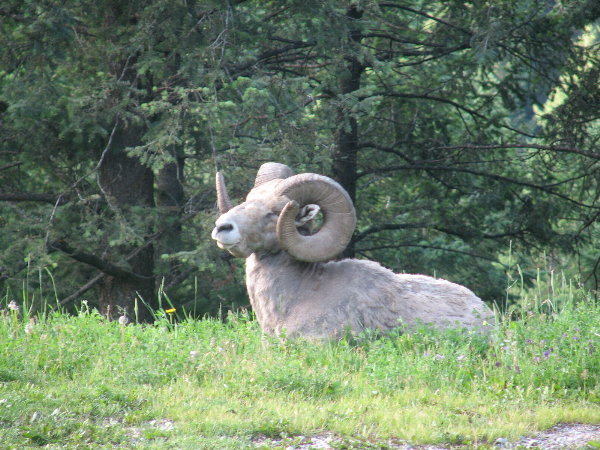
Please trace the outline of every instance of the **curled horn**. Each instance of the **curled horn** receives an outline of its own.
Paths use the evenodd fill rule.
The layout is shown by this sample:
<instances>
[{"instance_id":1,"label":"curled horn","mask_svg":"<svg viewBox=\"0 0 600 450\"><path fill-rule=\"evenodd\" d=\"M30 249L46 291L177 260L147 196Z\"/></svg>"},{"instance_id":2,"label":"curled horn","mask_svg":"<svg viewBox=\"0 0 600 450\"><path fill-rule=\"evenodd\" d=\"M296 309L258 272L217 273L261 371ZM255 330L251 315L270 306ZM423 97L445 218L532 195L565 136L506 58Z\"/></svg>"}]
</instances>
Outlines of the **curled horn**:
<instances>
[{"instance_id":1,"label":"curled horn","mask_svg":"<svg viewBox=\"0 0 600 450\"><path fill-rule=\"evenodd\" d=\"M270 162L264 164L260 167L256 177L254 187L256 187L262 184L275 179L284 179L293 176L294 172L288 166L278 163Z\"/></svg>"},{"instance_id":2,"label":"curled horn","mask_svg":"<svg viewBox=\"0 0 600 450\"><path fill-rule=\"evenodd\" d=\"M346 191L335 181L327 177L315 174L307 173L293 176L282 181L277 188L277 194L287 196L290 200L286 205L280 215L277 224L277 233L280 245L285 250L297 259L308 262L326 261L340 254L346 247L350 240L356 224L356 216L352 201ZM322 227L314 236L304 236L299 233L295 224L295 220L301 206L307 204L316 204L320 206L324 221Z\"/></svg>"},{"instance_id":3,"label":"curled horn","mask_svg":"<svg viewBox=\"0 0 600 450\"><path fill-rule=\"evenodd\" d=\"M216 183L217 199L217 203L220 214L224 214L232 208L232 206L226 187L223 175L221 172L216 172Z\"/></svg>"}]
</instances>

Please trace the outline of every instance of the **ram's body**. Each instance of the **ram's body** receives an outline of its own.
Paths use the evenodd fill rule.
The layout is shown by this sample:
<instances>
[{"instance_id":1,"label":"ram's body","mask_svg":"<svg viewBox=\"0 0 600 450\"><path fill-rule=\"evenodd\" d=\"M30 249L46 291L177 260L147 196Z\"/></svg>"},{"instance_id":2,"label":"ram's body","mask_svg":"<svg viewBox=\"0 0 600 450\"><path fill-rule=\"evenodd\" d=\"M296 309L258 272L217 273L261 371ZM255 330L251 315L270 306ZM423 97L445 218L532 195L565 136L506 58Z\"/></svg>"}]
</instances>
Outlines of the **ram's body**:
<instances>
[{"instance_id":1,"label":"ram's body","mask_svg":"<svg viewBox=\"0 0 600 450\"><path fill-rule=\"evenodd\" d=\"M294 260L284 251L274 255L250 256L246 263L246 279L249 296L258 321L265 332L272 334L284 333L290 337L336 337L345 330L357 333L367 328L371 329L388 330L402 325L411 326L421 323L429 323L438 328L458 326L463 327L480 327L485 319L491 322L489 314L480 299L465 287L443 280L420 275L396 274L372 261L348 259L340 261L321 263L307 263Z\"/></svg>"},{"instance_id":2,"label":"ram's body","mask_svg":"<svg viewBox=\"0 0 600 450\"><path fill-rule=\"evenodd\" d=\"M329 191L326 196L330 204L322 207L326 222L316 235L331 233L332 223L339 219L335 215L347 214L352 217L341 220L343 238L330 249L316 256L314 246L325 245L313 236L305 236L319 207L306 199L316 194L305 193L306 186L300 188L301 194L283 187L283 179L291 176L280 167L279 178L264 179L250 192L245 203L232 208L221 186L219 204L223 215L218 219L213 235L219 246L240 257L246 257L246 281L251 304L262 329L269 334L284 334L290 337L335 338L348 331L357 333L365 329L389 330L401 326L410 328L419 324L430 324L436 328L463 327L484 331L493 320L493 315L481 300L465 287L443 280L421 275L396 274L372 261L350 259L324 262L345 246L354 227L352 202L340 209L339 204L350 201L344 191L339 198ZM316 176L338 189L340 185L324 177ZM292 224L282 224L286 216ZM298 228L306 230L297 234Z\"/></svg>"}]
</instances>

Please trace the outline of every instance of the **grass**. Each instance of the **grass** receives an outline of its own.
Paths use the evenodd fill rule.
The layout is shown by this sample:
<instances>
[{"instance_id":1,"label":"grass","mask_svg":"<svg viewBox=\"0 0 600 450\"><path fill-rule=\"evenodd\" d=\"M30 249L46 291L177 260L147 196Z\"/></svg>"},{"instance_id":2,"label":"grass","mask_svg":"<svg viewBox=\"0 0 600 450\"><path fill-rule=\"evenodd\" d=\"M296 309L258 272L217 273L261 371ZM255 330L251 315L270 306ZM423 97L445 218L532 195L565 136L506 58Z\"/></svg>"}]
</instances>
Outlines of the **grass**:
<instances>
[{"instance_id":1,"label":"grass","mask_svg":"<svg viewBox=\"0 0 600 450\"><path fill-rule=\"evenodd\" d=\"M262 336L256 323L245 314L231 315L226 321L185 319L175 322L170 314L158 314L154 325L125 325L108 321L84 305L77 317L51 311L31 318L22 304L18 311L8 308L8 296L0 304L0 448L46 447L51 448L237 448L286 446L298 441L298 436L331 432L337 437L334 445L340 448L384 448L391 439L417 444L491 446L499 436L511 440L561 422L600 423L600 305L581 292L563 285L546 298L540 289L511 313L519 320L503 320L492 339L456 332L439 333L426 329L410 334L384 337L366 336L334 343L288 341Z\"/></svg>"}]
</instances>

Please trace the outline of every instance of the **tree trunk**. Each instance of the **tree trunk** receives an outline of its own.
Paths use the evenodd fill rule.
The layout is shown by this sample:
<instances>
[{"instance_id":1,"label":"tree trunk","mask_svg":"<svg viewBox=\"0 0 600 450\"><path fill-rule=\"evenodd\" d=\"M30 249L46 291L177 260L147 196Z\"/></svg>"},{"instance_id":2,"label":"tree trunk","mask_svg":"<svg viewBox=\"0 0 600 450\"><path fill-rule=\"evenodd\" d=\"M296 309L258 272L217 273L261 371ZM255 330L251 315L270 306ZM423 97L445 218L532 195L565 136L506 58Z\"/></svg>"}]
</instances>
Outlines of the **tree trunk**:
<instances>
[{"instance_id":1,"label":"tree trunk","mask_svg":"<svg viewBox=\"0 0 600 450\"><path fill-rule=\"evenodd\" d=\"M156 205L158 209L159 217L160 229L164 231L160 239L157 244L157 251L158 255L173 253L181 250L182 246L181 234L182 228L180 221L183 205L185 200L183 187L184 175L184 165L185 159L180 156L175 148L171 153L175 159L175 161L167 163L159 170L157 177ZM168 267L162 267L160 273L165 273L165 286L169 285L182 274L176 262L168 261Z\"/></svg>"},{"instance_id":2,"label":"tree trunk","mask_svg":"<svg viewBox=\"0 0 600 450\"><path fill-rule=\"evenodd\" d=\"M153 192L153 174L150 169L142 165L138 159L127 156L125 149L140 144L142 130L135 126L118 130L115 134L112 145L100 165L98 181L116 220L133 229L140 239L135 244L107 247L106 259L111 259L115 261L124 260L125 256L135 251L138 253L129 260L130 270L137 276L119 277L107 275L99 284L99 303L101 313L113 319L123 315L142 321L150 321L153 317L148 307L153 309L157 308L154 273L154 250L152 245L140 246L139 242L153 232L150 223L136 228L131 219L135 216L140 217L143 213L140 209L154 207ZM138 304L137 317L135 310L136 300ZM146 303L147 308L140 298Z\"/></svg>"},{"instance_id":3,"label":"tree trunk","mask_svg":"<svg viewBox=\"0 0 600 450\"><path fill-rule=\"evenodd\" d=\"M332 175L346 190L354 203L356 198L358 139L358 124L357 120L346 106L346 102L341 101L337 114L338 128L336 132L336 145L333 157ZM353 53L349 53L345 58L346 66L339 79L339 90L342 97L359 89L364 66L357 58L357 50ZM355 22L361 18L362 12L352 5L348 10L346 16L350 24L350 33L349 38L351 50L355 50L361 39L361 33ZM343 257L354 257L354 247L351 243L343 253Z\"/></svg>"}]
</instances>

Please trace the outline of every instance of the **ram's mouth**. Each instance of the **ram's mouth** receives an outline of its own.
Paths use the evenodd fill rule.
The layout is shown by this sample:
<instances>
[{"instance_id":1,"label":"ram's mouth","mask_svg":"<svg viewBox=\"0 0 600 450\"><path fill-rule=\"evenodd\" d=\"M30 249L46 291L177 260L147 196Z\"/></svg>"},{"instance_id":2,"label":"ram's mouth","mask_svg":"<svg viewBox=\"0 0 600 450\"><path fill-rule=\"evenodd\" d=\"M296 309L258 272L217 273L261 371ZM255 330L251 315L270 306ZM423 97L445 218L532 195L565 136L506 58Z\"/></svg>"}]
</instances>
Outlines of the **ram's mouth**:
<instances>
[{"instance_id":1,"label":"ram's mouth","mask_svg":"<svg viewBox=\"0 0 600 450\"><path fill-rule=\"evenodd\" d=\"M217 246L222 249L227 251L231 254L236 257L243 258L247 258L251 254L238 246L240 242L232 243L224 243L220 241L217 241Z\"/></svg>"},{"instance_id":2,"label":"ram's mouth","mask_svg":"<svg viewBox=\"0 0 600 450\"><path fill-rule=\"evenodd\" d=\"M240 236L234 236L230 233L219 232L219 228L215 227L212 232L211 236L216 242L218 247L229 251L232 247L238 246L241 241Z\"/></svg>"},{"instance_id":3,"label":"ram's mouth","mask_svg":"<svg viewBox=\"0 0 600 450\"><path fill-rule=\"evenodd\" d=\"M239 241L234 243L225 243L221 241L217 240L217 246L222 249L227 250L229 250L233 248L239 244Z\"/></svg>"}]
</instances>

